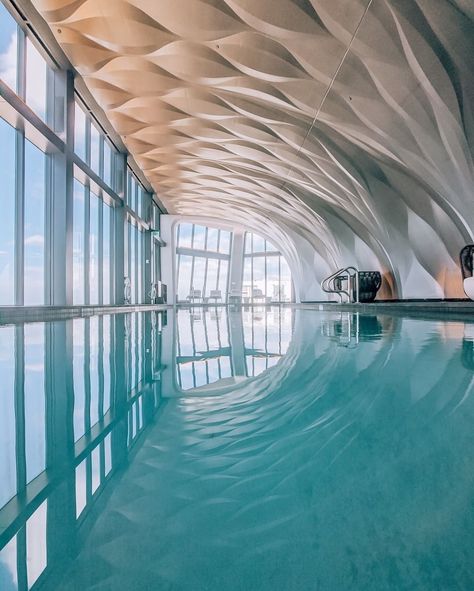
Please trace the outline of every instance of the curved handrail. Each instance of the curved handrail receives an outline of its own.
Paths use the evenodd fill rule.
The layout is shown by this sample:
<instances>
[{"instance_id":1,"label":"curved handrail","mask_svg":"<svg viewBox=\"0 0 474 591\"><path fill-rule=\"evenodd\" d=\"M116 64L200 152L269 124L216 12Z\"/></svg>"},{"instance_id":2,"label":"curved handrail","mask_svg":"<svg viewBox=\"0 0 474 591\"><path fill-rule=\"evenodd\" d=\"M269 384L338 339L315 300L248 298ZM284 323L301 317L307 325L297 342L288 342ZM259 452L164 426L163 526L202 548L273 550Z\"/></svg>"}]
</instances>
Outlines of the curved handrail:
<instances>
[{"instance_id":1,"label":"curved handrail","mask_svg":"<svg viewBox=\"0 0 474 591\"><path fill-rule=\"evenodd\" d=\"M340 297L342 302L342 294L346 295L350 302L352 298L350 292L341 289L337 289L334 287L330 288L331 282L334 284L334 280L338 277L347 274L349 278L356 277L356 302L360 301L359 300L358 270L354 266L349 266L338 270L322 281L321 288L327 293L337 293Z\"/></svg>"},{"instance_id":2,"label":"curved handrail","mask_svg":"<svg viewBox=\"0 0 474 591\"><path fill-rule=\"evenodd\" d=\"M344 268L338 270L328 277L323 280L322 284L322 288L325 292L330 293L334 293L337 291L333 288L332 290L329 286L330 282L337 278L340 275L344 273L346 269Z\"/></svg>"}]
</instances>

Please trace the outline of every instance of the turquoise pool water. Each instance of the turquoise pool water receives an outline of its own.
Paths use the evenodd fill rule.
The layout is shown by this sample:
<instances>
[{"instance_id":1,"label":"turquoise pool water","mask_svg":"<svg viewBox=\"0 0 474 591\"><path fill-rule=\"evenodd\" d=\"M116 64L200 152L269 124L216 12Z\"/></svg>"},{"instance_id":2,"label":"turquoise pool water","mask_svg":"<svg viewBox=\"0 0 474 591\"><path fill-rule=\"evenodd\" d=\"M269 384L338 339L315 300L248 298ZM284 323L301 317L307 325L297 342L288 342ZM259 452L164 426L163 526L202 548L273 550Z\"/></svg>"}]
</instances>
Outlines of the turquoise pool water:
<instances>
[{"instance_id":1,"label":"turquoise pool water","mask_svg":"<svg viewBox=\"0 0 474 591\"><path fill-rule=\"evenodd\" d=\"M73 320L0 327L0 591L33 589L76 591L244 591L474 590L474 323L276 308L226 312L224 308L160 313L122 314Z\"/></svg>"}]
</instances>

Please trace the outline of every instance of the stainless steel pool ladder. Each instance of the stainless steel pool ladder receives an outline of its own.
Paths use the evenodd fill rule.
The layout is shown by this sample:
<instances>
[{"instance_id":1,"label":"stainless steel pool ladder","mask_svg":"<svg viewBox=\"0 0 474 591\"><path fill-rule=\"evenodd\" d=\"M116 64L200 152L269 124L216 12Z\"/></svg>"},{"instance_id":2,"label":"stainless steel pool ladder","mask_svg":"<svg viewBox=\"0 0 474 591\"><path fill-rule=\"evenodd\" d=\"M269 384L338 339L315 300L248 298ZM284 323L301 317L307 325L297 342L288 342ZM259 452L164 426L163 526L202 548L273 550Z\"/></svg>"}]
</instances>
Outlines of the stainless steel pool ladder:
<instances>
[{"instance_id":1,"label":"stainless steel pool ladder","mask_svg":"<svg viewBox=\"0 0 474 591\"><path fill-rule=\"evenodd\" d=\"M343 299L343 295L347 295L349 303L355 303L359 302L359 274L357 269L352 266L340 269L322 281L322 289L327 293L333 293L338 294L342 303ZM347 280L347 290L342 288L342 282Z\"/></svg>"}]
</instances>

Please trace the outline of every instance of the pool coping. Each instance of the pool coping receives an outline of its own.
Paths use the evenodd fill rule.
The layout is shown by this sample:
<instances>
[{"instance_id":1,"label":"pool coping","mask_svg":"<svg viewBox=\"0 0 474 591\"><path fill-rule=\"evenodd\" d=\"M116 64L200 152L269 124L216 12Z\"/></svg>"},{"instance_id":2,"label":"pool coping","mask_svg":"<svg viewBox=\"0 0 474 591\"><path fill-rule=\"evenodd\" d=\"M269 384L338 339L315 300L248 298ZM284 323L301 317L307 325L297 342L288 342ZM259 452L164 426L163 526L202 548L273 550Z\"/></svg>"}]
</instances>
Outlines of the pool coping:
<instances>
[{"instance_id":1,"label":"pool coping","mask_svg":"<svg viewBox=\"0 0 474 591\"><path fill-rule=\"evenodd\" d=\"M320 311L358 312L365 314L381 313L422 318L464 318L472 316L474 322L474 301L468 300L393 300L377 301L370 303L346 303L322 301L314 302L264 304L266 308L277 306L295 309L304 309ZM100 315L158 311L193 307L206 308L216 307L212 304L188 304L183 306L168 304L143 304L141 305L113 305L103 306L99 305L83 306L0 306L0 325L13 324L18 324L26 322L44 322L83 318ZM235 309L250 307L261 307L263 304L225 304L221 306Z\"/></svg>"},{"instance_id":2,"label":"pool coping","mask_svg":"<svg viewBox=\"0 0 474 591\"><path fill-rule=\"evenodd\" d=\"M172 306L164 304L145 304L141 305L114 305L102 306L98 305L84 306L0 306L0 325L13 324L17 324L25 322L46 322L72 319L77 318L85 318L100 315L141 312L158 311L170 309Z\"/></svg>"},{"instance_id":3,"label":"pool coping","mask_svg":"<svg viewBox=\"0 0 474 591\"><path fill-rule=\"evenodd\" d=\"M372 313L432 319L458 318L474 320L474 301L468 300L408 300L404 301L377 301L370 303L350 303L328 302L307 302L293 305L297 308L324 311L357 312L364 314L372 314Z\"/></svg>"}]
</instances>

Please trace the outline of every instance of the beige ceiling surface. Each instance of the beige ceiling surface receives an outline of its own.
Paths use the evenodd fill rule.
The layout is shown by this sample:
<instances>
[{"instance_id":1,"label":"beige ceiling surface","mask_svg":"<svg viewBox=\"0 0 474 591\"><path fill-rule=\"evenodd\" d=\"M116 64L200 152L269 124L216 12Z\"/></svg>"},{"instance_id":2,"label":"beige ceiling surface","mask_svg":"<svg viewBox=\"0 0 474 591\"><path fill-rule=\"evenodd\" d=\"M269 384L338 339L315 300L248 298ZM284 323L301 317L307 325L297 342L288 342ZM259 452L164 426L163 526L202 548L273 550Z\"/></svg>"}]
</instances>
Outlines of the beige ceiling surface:
<instances>
[{"instance_id":1,"label":"beige ceiling surface","mask_svg":"<svg viewBox=\"0 0 474 591\"><path fill-rule=\"evenodd\" d=\"M472 158L473 37L472 5L461 0L128 0L32 0L62 46L170 212L223 218L256 227L275 238L282 246L300 279L306 276L309 292L330 269L348 263L384 271L388 288L399 295L455 295L459 293L457 253L474 231L473 165Z\"/></svg>"}]
</instances>

